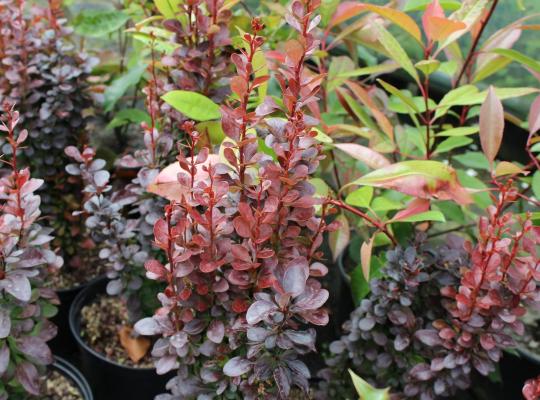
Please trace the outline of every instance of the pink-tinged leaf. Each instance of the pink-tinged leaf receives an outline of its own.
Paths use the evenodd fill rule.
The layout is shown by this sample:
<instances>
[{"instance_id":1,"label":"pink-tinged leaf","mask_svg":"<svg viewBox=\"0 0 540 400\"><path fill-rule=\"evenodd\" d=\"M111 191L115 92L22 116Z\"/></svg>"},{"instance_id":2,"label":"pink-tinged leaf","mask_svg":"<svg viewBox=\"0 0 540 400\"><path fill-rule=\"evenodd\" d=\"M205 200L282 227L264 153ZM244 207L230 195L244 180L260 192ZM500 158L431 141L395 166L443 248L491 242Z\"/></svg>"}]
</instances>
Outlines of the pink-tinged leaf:
<instances>
[{"instance_id":1,"label":"pink-tinged leaf","mask_svg":"<svg viewBox=\"0 0 540 400\"><path fill-rule=\"evenodd\" d=\"M423 213L429 210L430 205L430 201L427 199L419 198L412 201L407 207L407 208L397 213L392 219L392 221L396 221L415 215Z\"/></svg>"},{"instance_id":2,"label":"pink-tinged leaf","mask_svg":"<svg viewBox=\"0 0 540 400\"><path fill-rule=\"evenodd\" d=\"M350 240L350 230L349 223L345 215L341 214L337 216L336 221L341 225L338 229L334 231L329 233L329 245L332 253L333 259L335 262L339 256L344 250L348 244Z\"/></svg>"},{"instance_id":3,"label":"pink-tinged leaf","mask_svg":"<svg viewBox=\"0 0 540 400\"><path fill-rule=\"evenodd\" d=\"M328 25L327 30L328 30L341 23L362 13L365 9L365 4L359 3L352 1L346 1L340 3L330 21Z\"/></svg>"},{"instance_id":4,"label":"pink-tinged leaf","mask_svg":"<svg viewBox=\"0 0 540 400\"><path fill-rule=\"evenodd\" d=\"M442 8L438 0L434 0L427 6L422 18L422 23L424 31L428 40L432 40L432 29L431 18L435 17L438 18L445 18L444 10Z\"/></svg>"},{"instance_id":5,"label":"pink-tinged leaf","mask_svg":"<svg viewBox=\"0 0 540 400\"><path fill-rule=\"evenodd\" d=\"M224 365L223 370L224 374L230 377L238 377L250 371L251 369L251 362L241 357L238 356L231 359Z\"/></svg>"},{"instance_id":6,"label":"pink-tinged leaf","mask_svg":"<svg viewBox=\"0 0 540 400\"><path fill-rule=\"evenodd\" d=\"M368 280L369 282L372 251L374 241L374 237L371 237L367 242L363 242L361 246L360 253L361 264L363 275L367 282Z\"/></svg>"},{"instance_id":7,"label":"pink-tinged leaf","mask_svg":"<svg viewBox=\"0 0 540 400\"><path fill-rule=\"evenodd\" d=\"M305 290L307 279L309 275L309 266L307 260L303 258L299 258L293 260L287 264L283 277L280 283L284 291L294 297L298 296Z\"/></svg>"},{"instance_id":8,"label":"pink-tinged leaf","mask_svg":"<svg viewBox=\"0 0 540 400\"><path fill-rule=\"evenodd\" d=\"M533 102L531 106L528 119L529 131L532 134L536 133L540 128L540 96L538 96Z\"/></svg>"},{"instance_id":9,"label":"pink-tinged leaf","mask_svg":"<svg viewBox=\"0 0 540 400\"><path fill-rule=\"evenodd\" d=\"M225 332L225 327L223 321L217 320L212 320L212 321L209 326L207 331L207 335L208 339L217 344L221 343L223 340Z\"/></svg>"},{"instance_id":10,"label":"pink-tinged leaf","mask_svg":"<svg viewBox=\"0 0 540 400\"><path fill-rule=\"evenodd\" d=\"M455 170L449 166L437 161L427 160L411 160L397 163L374 171L350 183L345 186L358 185L380 187L395 190L416 197L426 199L453 200L460 204L468 204L472 202L472 198L466 189L462 187L458 180Z\"/></svg>"},{"instance_id":11,"label":"pink-tinged leaf","mask_svg":"<svg viewBox=\"0 0 540 400\"><path fill-rule=\"evenodd\" d=\"M360 145L355 143L336 143L335 147L343 151L352 157L356 159L365 163L369 167L373 169L377 169L385 167L391 164L389 160L379 153L365 146Z\"/></svg>"},{"instance_id":12,"label":"pink-tinged leaf","mask_svg":"<svg viewBox=\"0 0 540 400\"><path fill-rule=\"evenodd\" d=\"M133 326L136 332L142 335L148 336L152 336L161 333L161 330L158 323L152 317L148 317L140 320Z\"/></svg>"},{"instance_id":13,"label":"pink-tinged leaf","mask_svg":"<svg viewBox=\"0 0 540 400\"><path fill-rule=\"evenodd\" d=\"M287 57L295 64L298 64L303 59L305 50L303 46L298 40L292 39L285 43L285 48Z\"/></svg>"},{"instance_id":14,"label":"pink-tinged leaf","mask_svg":"<svg viewBox=\"0 0 540 400\"><path fill-rule=\"evenodd\" d=\"M453 33L467 28L466 24L460 21L450 20L446 18L442 18L433 16L426 19L426 23L430 32L428 36L429 40L438 41L442 41L448 38Z\"/></svg>"},{"instance_id":15,"label":"pink-tinged leaf","mask_svg":"<svg viewBox=\"0 0 540 400\"><path fill-rule=\"evenodd\" d=\"M492 166L492 164L500 148L502 142L504 127L504 113L502 104L495 93L494 88L490 85L486 99L481 107L479 120L480 132L479 132L482 149L486 157Z\"/></svg>"},{"instance_id":16,"label":"pink-tinged leaf","mask_svg":"<svg viewBox=\"0 0 540 400\"><path fill-rule=\"evenodd\" d=\"M254 325L258 323L267 317L271 313L277 310L277 306L273 303L269 301L263 300L256 300L248 309L246 315L246 320L250 325Z\"/></svg>"},{"instance_id":17,"label":"pink-tinged leaf","mask_svg":"<svg viewBox=\"0 0 540 400\"><path fill-rule=\"evenodd\" d=\"M147 188L148 192L156 194L169 200L181 201L182 197L190 192L189 188L178 181L178 174L185 171L181 168L178 162L174 162L162 170ZM214 165L218 164L220 162L219 155L210 154L204 163L197 165L197 172L195 176L195 180L203 180L207 178L208 174L203 170L203 166ZM188 162L189 162L191 158L187 158Z\"/></svg>"},{"instance_id":18,"label":"pink-tinged leaf","mask_svg":"<svg viewBox=\"0 0 540 400\"><path fill-rule=\"evenodd\" d=\"M178 368L178 364L177 357L176 355L166 355L168 356L160 357L155 363L156 373L159 375L163 375L176 368Z\"/></svg>"}]
</instances>

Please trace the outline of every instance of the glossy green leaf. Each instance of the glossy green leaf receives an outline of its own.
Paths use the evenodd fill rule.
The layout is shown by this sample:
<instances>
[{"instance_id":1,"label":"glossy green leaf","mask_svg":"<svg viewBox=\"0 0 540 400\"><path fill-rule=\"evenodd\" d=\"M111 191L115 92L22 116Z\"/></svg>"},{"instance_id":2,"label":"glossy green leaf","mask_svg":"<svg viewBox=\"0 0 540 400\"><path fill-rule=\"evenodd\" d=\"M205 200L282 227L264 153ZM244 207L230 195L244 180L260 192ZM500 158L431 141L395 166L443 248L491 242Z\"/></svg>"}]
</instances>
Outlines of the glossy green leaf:
<instances>
[{"instance_id":1,"label":"glossy green leaf","mask_svg":"<svg viewBox=\"0 0 540 400\"><path fill-rule=\"evenodd\" d=\"M354 191L347 195L345 202L350 205L364 208L369 207L373 196L374 189L370 186L365 186Z\"/></svg>"},{"instance_id":2,"label":"glossy green leaf","mask_svg":"<svg viewBox=\"0 0 540 400\"><path fill-rule=\"evenodd\" d=\"M146 69L146 65L139 64L127 71L127 72L116 79L105 89L104 98L104 105L105 111L110 111L116 103L126 92L130 88L138 83L142 77Z\"/></svg>"},{"instance_id":3,"label":"glossy green leaf","mask_svg":"<svg viewBox=\"0 0 540 400\"><path fill-rule=\"evenodd\" d=\"M453 149L469 145L474 141L470 138L462 136L461 137L455 136L457 137L450 137L441 142L436 148L435 152L439 154L453 150Z\"/></svg>"},{"instance_id":4,"label":"glossy green leaf","mask_svg":"<svg viewBox=\"0 0 540 400\"><path fill-rule=\"evenodd\" d=\"M436 136L441 137L453 137L466 136L474 134L479 132L479 127L477 126L472 126L468 127L461 127L453 128L437 133Z\"/></svg>"},{"instance_id":5,"label":"glossy green leaf","mask_svg":"<svg viewBox=\"0 0 540 400\"><path fill-rule=\"evenodd\" d=\"M337 76L343 78L347 78L365 76L371 75L382 74L392 72L399 68L398 64L394 62L388 62L382 64L355 69L347 71L339 72Z\"/></svg>"},{"instance_id":6,"label":"glossy green leaf","mask_svg":"<svg viewBox=\"0 0 540 400\"><path fill-rule=\"evenodd\" d=\"M131 18L128 15L121 11L115 10L98 10L88 9L80 12L73 21L74 30L78 35L90 37L98 37L106 35L116 31L124 27L125 23Z\"/></svg>"},{"instance_id":7,"label":"glossy green leaf","mask_svg":"<svg viewBox=\"0 0 540 400\"><path fill-rule=\"evenodd\" d=\"M161 97L164 101L189 118L198 121L205 121L219 119L221 115L219 106L207 97L199 93L181 90L176 90L167 93Z\"/></svg>"}]
</instances>

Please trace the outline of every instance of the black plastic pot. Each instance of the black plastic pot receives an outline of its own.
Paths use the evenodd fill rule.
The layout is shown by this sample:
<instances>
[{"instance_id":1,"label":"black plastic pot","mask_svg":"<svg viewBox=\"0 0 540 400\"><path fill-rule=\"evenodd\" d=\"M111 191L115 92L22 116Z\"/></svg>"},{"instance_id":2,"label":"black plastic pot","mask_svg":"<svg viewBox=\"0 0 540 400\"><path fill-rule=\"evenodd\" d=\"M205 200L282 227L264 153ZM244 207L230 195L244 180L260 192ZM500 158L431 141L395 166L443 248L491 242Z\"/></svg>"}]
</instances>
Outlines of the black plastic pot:
<instances>
[{"instance_id":1,"label":"black plastic pot","mask_svg":"<svg viewBox=\"0 0 540 400\"><path fill-rule=\"evenodd\" d=\"M76 340L79 352L82 371L89 381L97 399L102 400L116 400L120 399L141 400L151 400L158 394L165 392L165 386L171 375L159 376L153 368L135 368L122 365L108 359L103 355L92 349L81 337L80 314L83 307L89 304L100 294L105 293L107 279L102 278L90 284L77 295L71 306L69 314L69 324L71 333Z\"/></svg>"},{"instance_id":2,"label":"black plastic pot","mask_svg":"<svg viewBox=\"0 0 540 400\"><path fill-rule=\"evenodd\" d=\"M518 348L514 354L506 351L500 364L500 370L503 383L505 398L512 399L518 399L523 398L522 393L522 389L525 382L529 379L538 377L540 374L540 356L524 348Z\"/></svg>"},{"instance_id":3,"label":"black plastic pot","mask_svg":"<svg viewBox=\"0 0 540 400\"><path fill-rule=\"evenodd\" d=\"M87 381L80 371L67 361L59 357L55 357L55 361L51 367L59 372L59 373L73 381L81 393L84 400L92 400L94 399L92 391Z\"/></svg>"},{"instance_id":4,"label":"black plastic pot","mask_svg":"<svg viewBox=\"0 0 540 400\"><path fill-rule=\"evenodd\" d=\"M60 301L57 314L50 320L58 327L58 332L55 338L50 341L49 345L53 353L54 354L75 362L78 351L77 343L70 330L69 325L69 312L71 305L78 294L91 283L100 278L95 278L95 279L72 288L66 289L61 289L56 291Z\"/></svg>"}]
</instances>

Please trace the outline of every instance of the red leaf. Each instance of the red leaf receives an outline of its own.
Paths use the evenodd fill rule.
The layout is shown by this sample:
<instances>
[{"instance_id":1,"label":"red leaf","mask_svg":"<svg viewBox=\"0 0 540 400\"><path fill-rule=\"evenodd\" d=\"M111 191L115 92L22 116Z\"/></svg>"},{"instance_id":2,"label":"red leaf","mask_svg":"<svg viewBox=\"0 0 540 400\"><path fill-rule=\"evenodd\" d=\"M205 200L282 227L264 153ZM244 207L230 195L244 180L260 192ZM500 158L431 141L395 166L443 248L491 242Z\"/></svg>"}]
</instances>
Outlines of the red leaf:
<instances>
[{"instance_id":1,"label":"red leaf","mask_svg":"<svg viewBox=\"0 0 540 400\"><path fill-rule=\"evenodd\" d=\"M294 39L291 39L285 43L285 48L288 59L289 58L292 60L294 64L298 64L302 59L304 55L305 51L304 48L300 42Z\"/></svg>"},{"instance_id":2,"label":"red leaf","mask_svg":"<svg viewBox=\"0 0 540 400\"><path fill-rule=\"evenodd\" d=\"M407 207L407 208L397 213L391 220L395 221L402 219L428 211L430 206L430 200L426 199L419 198L412 201Z\"/></svg>"},{"instance_id":3,"label":"red leaf","mask_svg":"<svg viewBox=\"0 0 540 400\"><path fill-rule=\"evenodd\" d=\"M482 149L488 160L492 164L498 152L502 142L504 127L504 113L502 104L496 95L494 88L490 85L486 99L481 107L480 114L480 132L479 132Z\"/></svg>"},{"instance_id":4,"label":"red leaf","mask_svg":"<svg viewBox=\"0 0 540 400\"><path fill-rule=\"evenodd\" d=\"M530 108L529 117L528 116L529 132L532 134L536 133L540 128L540 96L538 96L533 102Z\"/></svg>"},{"instance_id":5,"label":"red leaf","mask_svg":"<svg viewBox=\"0 0 540 400\"><path fill-rule=\"evenodd\" d=\"M249 222L247 220L240 216L238 216L233 220L233 224L237 233L242 237L245 238L250 238L251 236L251 231Z\"/></svg>"}]
</instances>

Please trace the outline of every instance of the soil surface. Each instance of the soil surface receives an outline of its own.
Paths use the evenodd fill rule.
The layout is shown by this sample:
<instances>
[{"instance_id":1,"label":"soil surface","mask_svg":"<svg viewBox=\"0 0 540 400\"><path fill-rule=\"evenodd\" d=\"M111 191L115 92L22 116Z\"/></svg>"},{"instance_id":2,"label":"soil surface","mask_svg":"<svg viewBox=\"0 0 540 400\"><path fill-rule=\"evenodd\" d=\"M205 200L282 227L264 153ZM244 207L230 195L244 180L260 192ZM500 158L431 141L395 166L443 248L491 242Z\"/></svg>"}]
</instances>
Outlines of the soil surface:
<instances>
[{"instance_id":1,"label":"soil surface","mask_svg":"<svg viewBox=\"0 0 540 400\"><path fill-rule=\"evenodd\" d=\"M93 303L83 307L81 311L81 336L86 343L95 351L102 354L110 360L125 366L141 368L153 368L154 365L149 351L138 363L134 363L128 356L126 351L122 346L120 342L119 331L121 328L129 325L128 311L124 303L119 298L106 295L100 295L95 299Z\"/></svg>"},{"instance_id":2,"label":"soil surface","mask_svg":"<svg viewBox=\"0 0 540 400\"><path fill-rule=\"evenodd\" d=\"M43 380L42 385L42 391L43 395L38 398L41 400L83 400L83 396L76 385L73 381L56 370L51 370Z\"/></svg>"}]
</instances>

